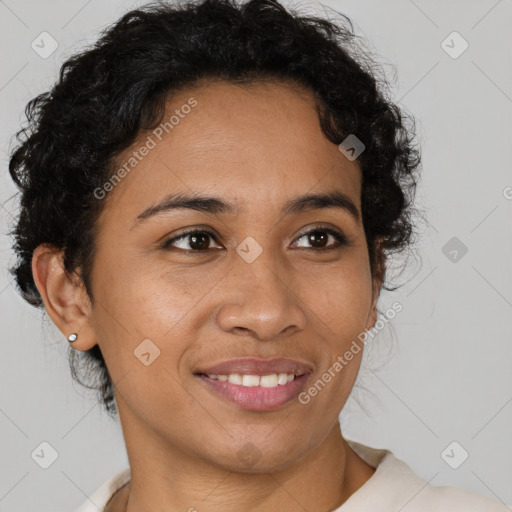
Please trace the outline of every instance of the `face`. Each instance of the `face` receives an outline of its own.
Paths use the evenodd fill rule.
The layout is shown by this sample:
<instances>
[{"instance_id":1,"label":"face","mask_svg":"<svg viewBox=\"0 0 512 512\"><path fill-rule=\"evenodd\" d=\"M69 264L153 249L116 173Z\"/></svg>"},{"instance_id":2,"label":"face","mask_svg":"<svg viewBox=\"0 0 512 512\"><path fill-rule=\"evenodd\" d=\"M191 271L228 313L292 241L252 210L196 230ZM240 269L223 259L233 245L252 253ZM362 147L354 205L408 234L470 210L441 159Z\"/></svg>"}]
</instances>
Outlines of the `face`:
<instances>
[{"instance_id":1,"label":"face","mask_svg":"<svg viewBox=\"0 0 512 512\"><path fill-rule=\"evenodd\" d=\"M311 93L283 83L242 86L219 82L181 92L170 101L164 120L179 111L171 129L141 134L139 140L117 160L120 168L135 152L146 153L108 194L98 225L97 248L91 282L95 301L88 319L116 387L116 396L124 431L147 433L178 452L225 469L253 471L239 455L249 448L258 452L258 471L288 467L312 452L331 432L355 382L362 350L305 404L298 399L298 393L306 391L346 352L360 333L374 324L378 286L373 286L361 213L361 173L356 161L350 161L322 134ZM304 374L292 381L288 391L252 386L231 399L220 391L237 385L199 375L198 371L237 358L291 359ZM195 202L195 208L154 208L177 194L194 198L206 196L217 201ZM285 208L304 195L339 194L336 204L297 201L294 208ZM220 208L220 201L232 208ZM186 235L193 228L200 232Z\"/></svg>"}]
</instances>

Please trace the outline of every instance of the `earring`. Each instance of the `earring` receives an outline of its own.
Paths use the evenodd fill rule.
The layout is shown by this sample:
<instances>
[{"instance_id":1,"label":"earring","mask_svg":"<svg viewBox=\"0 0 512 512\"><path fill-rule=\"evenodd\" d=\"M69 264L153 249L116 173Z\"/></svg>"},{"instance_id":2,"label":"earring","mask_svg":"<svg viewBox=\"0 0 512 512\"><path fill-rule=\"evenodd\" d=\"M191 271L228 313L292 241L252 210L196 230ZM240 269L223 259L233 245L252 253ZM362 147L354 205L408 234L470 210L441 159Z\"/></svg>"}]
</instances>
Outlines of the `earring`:
<instances>
[{"instance_id":1,"label":"earring","mask_svg":"<svg viewBox=\"0 0 512 512\"><path fill-rule=\"evenodd\" d=\"M75 333L73 333L69 335L67 339L70 342L74 342L77 338L77 334Z\"/></svg>"}]
</instances>

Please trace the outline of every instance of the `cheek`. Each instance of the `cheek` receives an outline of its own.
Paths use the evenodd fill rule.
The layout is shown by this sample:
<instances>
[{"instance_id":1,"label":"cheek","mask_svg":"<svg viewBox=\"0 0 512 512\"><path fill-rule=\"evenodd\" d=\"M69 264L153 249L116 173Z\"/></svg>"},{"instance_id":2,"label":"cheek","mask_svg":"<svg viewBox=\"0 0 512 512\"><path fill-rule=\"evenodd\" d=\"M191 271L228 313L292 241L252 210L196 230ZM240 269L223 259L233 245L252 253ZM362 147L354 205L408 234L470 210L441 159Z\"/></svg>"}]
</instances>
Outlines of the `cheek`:
<instances>
[{"instance_id":1,"label":"cheek","mask_svg":"<svg viewBox=\"0 0 512 512\"><path fill-rule=\"evenodd\" d=\"M364 255L358 252L356 256L344 260L329 268L318 266L313 267L304 275L308 276L304 290L307 303L319 319L329 328L328 332L334 336L338 336L340 340L346 340L357 335L365 329L367 319L371 309L372 295L372 282L369 267Z\"/></svg>"},{"instance_id":2,"label":"cheek","mask_svg":"<svg viewBox=\"0 0 512 512\"><path fill-rule=\"evenodd\" d=\"M123 329L128 332L134 337L162 336L176 325L198 301L201 295L201 290L194 291L194 283L182 277L182 273L174 271L172 276L162 265L152 265L141 259L125 257L113 259L119 263L111 265L105 264L96 266L102 270L95 277L97 285L95 295L98 299L100 316L104 319L106 324L117 324L111 326L116 330Z\"/></svg>"},{"instance_id":3,"label":"cheek","mask_svg":"<svg viewBox=\"0 0 512 512\"><path fill-rule=\"evenodd\" d=\"M102 352L111 377L123 399L136 408L142 416L158 407L183 413L194 404L188 394L184 393L180 384L179 368L183 355L187 351L193 337L190 332L191 325L191 314L200 299L200 293L191 293L189 288L161 273L157 274L145 265L132 266L124 262L97 277L97 305L95 309L95 329ZM151 422L151 418L147 416L146 421Z\"/></svg>"},{"instance_id":4,"label":"cheek","mask_svg":"<svg viewBox=\"0 0 512 512\"><path fill-rule=\"evenodd\" d=\"M133 265L124 257L118 265L98 264L97 268L102 270L94 276L96 305L93 316L94 329L102 352L113 378L120 378L129 370L134 370L138 373L144 366L137 357L137 352L147 345L152 357L158 354L154 362L165 362L165 368L175 373L181 355L186 348L187 340L184 330L188 320L187 316L200 299L199 293L191 293L189 287L166 276L140 261ZM155 369L160 365L155 364L150 371L153 379ZM173 343L167 343L171 338Z\"/></svg>"},{"instance_id":5,"label":"cheek","mask_svg":"<svg viewBox=\"0 0 512 512\"><path fill-rule=\"evenodd\" d=\"M310 289L308 301L313 312L310 316L311 320L317 327L312 328L318 333L322 332L321 349L321 356L318 373L305 391L301 402L310 408L312 418L322 414L326 419L335 421L348 398L355 382L360 368L364 347L362 335L365 330L371 306L371 276L365 266L357 262L340 267L322 279L320 275L309 275L319 285Z\"/></svg>"}]
</instances>

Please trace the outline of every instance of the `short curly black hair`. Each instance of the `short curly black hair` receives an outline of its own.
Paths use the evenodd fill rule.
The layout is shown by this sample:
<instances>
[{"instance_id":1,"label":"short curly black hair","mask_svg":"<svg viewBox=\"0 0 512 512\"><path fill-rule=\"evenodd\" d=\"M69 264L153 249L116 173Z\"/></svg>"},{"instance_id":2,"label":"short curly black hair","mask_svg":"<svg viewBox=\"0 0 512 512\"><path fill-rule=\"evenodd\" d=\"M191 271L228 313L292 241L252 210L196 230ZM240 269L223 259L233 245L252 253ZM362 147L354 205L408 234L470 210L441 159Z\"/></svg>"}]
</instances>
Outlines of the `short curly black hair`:
<instances>
[{"instance_id":1,"label":"short curly black hair","mask_svg":"<svg viewBox=\"0 0 512 512\"><path fill-rule=\"evenodd\" d=\"M129 12L103 32L95 44L70 58L62 65L59 78L51 90L31 99L25 110L27 124L16 135L17 143L10 156L9 171L21 193L19 218L13 232L17 262L10 270L24 299L34 306L43 307L43 302L33 279L31 264L33 252L39 244L48 243L63 251L66 272L81 279L94 305L90 279L95 250L97 219L105 202L97 199L93 192L112 176L117 156L132 144L141 131L156 127L163 117L166 99L175 91L195 85L200 79L225 80L240 84L272 80L303 85L314 94L322 131L331 142L339 144L352 133L365 144L365 149L358 159L362 174L362 214L372 274L376 271L378 260L411 246L414 240L413 204L420 166L420 152L415 141L415 119L390 99L389 83L369 53L359 44L350 19L342 14L337 22L287 9L276 0L253 0L243 3L232 0L203 0L174 4L166 2L151 3ZM88 351L77 351L71 348L69 353L72 377L85 387L96 390L107 413L116 416L114 388L100 349L97 345ZM85 378L79 375L77 362L85 366Z\"/></svg>"}]
</instances>

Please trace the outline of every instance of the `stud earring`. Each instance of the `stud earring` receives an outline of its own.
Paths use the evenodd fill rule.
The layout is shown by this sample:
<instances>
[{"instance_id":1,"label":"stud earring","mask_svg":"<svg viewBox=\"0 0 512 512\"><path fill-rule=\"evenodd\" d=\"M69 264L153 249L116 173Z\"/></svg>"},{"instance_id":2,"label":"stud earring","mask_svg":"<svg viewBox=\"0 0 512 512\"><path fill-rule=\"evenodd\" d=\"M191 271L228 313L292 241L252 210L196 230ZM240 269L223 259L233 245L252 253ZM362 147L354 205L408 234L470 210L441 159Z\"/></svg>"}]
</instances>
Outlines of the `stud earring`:
<instances>
[{"instance_id":1,"label":"stud earring","mask_svg":"<svg viewBox=\"0 0 512 512\"><path fill-rule=\"evenodd\" d=\"M73 333L69 335L67 339L70 342L74 342L77 338L77 334L75 333Z\"/></svg>"}]
</instances>

